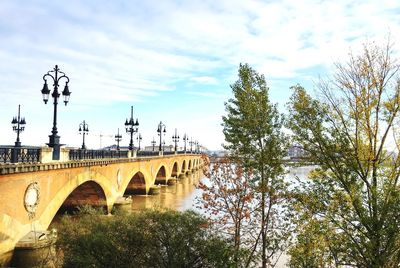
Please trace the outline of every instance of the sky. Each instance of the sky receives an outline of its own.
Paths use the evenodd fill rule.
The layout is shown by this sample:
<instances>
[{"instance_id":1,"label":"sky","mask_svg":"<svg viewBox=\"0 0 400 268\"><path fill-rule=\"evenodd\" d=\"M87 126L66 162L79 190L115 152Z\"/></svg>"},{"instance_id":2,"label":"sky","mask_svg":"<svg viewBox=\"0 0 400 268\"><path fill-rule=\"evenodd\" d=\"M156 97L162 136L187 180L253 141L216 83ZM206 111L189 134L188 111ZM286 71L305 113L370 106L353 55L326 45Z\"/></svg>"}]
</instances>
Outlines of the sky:
<instances>
[{"instance_id":1,"label":"sky","mask_svg":"<svg viewBox=\"0 0 400 268\"><path fill-rule=\"evenodd\" d=\"M398 52L400 45L400 0L320 1L304 0L300 1L212 0L193 1L173 0L96 0L43 1L39 0L0 0L0 145L13 144L17 135L12 131L11 120L17 113L19 103L27 124L20 138L23 145L45 145L51 132L53 116L52 99L46 106L42 100L43 75L57 66L69 77L70 102L65 107L63 103L58 105L58 129L62 144L78 148L82 141L78 131L79 125L84 119L89 124L89 134L86 139L87 146L94 149L116 143L113 138L119 128L124 137L120 145L128 145L129 138L124 129L124 123L133 105L135 119L139 120L139 131L143 137L142 145L149 145L153 137L158 141L157 126L161 120L166 126L166 143L171 145L175 127L181 138L184 133L209 149L218 150L224 141L221 123L225 112L224 103L232 97L230 85L237 81L237 71L240 63L247 63L266 77L271 101L278 104L280 111L285 112L285 105L291 94L290 87L299 83L312 92L318 79L332 75L334 62L344 62L350 51L356 52L366 40L383 44L389 35ZM59 89L63 89L65 81L61 80Z\"/></svg>"}]
</instances>

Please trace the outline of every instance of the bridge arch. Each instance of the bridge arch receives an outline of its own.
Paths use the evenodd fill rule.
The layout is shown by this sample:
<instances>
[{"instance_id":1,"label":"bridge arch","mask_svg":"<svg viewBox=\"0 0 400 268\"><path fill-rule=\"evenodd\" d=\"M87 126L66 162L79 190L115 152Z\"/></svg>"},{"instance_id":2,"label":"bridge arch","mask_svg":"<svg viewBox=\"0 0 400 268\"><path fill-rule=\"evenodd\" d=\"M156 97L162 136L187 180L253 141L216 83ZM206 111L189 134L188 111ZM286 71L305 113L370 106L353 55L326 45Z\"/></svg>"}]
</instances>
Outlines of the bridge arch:
<instances>
[{"instance_id":1,"label":"bridge arch","mask_svg":"<svg viewBox=\"0 0 400 268\"><path fill-rule=\"evenodd\" d=\"M188 171L191 171L192 169L192 160L189 160L188 165Z\"/></svg>"},{"instance_id":2,"label":"bridge arch","mask_svg":"<svg viewBox=\"0 0 400 268\"><path fill-rule=\"evenodd\" d=\"M147 185L145 177L143 173L139 171L137 171L131 178L125 188L124 195L144 194L148 193L147 192Z\"/></svg>"},{"instance_id":3,"label":"bridge arch","mask_svg":"<svg viewBox=\"0 0 400 268\"><path fill-rule=\"evenodd\" d=\"M83 191L83 189L88 189L93 195L97 195L97 199L92 195L93 201L97 200L98 201L96 205L99 205L105 207L107 212L110 212L112 207L112 202L115 201L111 199L112 194L110 190L112 187L111 182L99 173L94 172L91 177L87 177L82 175L78 175L71 179L70 183L63 185L47 205L42 214L38 217L38 221L41 228L47 229L57 213L66 201L71 203L73 206L72 198L67 201L71 194L76 190L77 190L74 195L78 193ZM81 204L85 204L82 201Z\"/></svg>"},{"instance_id":4,"label":"bridge arch","mask_svg":"<svg viewBox=\"0 0 400 268\"><path fill-rule=\"evenodd\" d=\"M161 165L158 169L156 174L155 177L155 184L166 184L168 179L167 176L167 171L165 166L163 165Z\"/></svg>"},{"instance_id":5,"label":"bridge arch","mask_svg":"<svg viewBox=\"0 0 400 268\"><path fill-rule=\"evenodd\" d=\"M62 213L68 212L72 212L76 210L78 206L87 205L94 207L103 207L106 211L107 207L106 197L104 191L100 185L96 182L92 180L88 180L77 187L70 193L61 205L57 213L61 212Z\"/></svg>"},{"instance_id":6,"label":"bridge arch","mask_svg":"<svg viewBox=\"0 0 400 268\"><path fill-rule=\"evenodd\" d=\"M171 170L171 176L169 177L173 177L177 178L179 174L179 167L178 162L174 162Z\"/></svg>"},{"instance_id":7,"label":"bridge arch","mask_svg":"<svg viewBox=\"0 0 400 268\"><path fill-rule=\"evenodd\" d=\"M181 174L184 174L186 171L186 160L183 160L181 168Z\"/></svg>"}]
</instances>

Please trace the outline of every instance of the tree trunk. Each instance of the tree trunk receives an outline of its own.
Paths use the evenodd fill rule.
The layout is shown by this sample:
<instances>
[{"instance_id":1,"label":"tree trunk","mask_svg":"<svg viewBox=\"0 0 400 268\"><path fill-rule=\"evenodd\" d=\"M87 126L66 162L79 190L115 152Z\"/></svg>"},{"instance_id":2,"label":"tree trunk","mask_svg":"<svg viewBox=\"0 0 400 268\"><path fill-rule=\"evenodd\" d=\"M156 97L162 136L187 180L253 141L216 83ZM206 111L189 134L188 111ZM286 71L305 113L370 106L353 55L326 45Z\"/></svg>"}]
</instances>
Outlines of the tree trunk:
<instances>
[{"instance_id":1,"label":"tree trunk","mask_svg":"<svg viewBox=\"0 0 400 268\"><path fill-rule=\"evenodd\" d=\"M261 171L261 191L262 197L261 195L262 201L261 199L262 205L261 203L262 213L261 225L262 243L262 268L266 268L266 243L265 221L266 216L265 213L265 184L264 173L264 169L262 166Z\"/></svg>"}]
</instances>

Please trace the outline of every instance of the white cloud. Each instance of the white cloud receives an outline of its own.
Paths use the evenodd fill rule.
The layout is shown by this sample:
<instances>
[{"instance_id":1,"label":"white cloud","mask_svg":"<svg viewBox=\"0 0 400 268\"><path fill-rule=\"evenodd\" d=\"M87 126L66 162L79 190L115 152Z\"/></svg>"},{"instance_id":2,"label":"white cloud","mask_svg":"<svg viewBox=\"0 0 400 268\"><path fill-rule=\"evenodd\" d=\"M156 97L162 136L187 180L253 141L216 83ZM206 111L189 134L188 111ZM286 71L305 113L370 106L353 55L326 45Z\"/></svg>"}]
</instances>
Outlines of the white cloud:
<instances>
[{"instance_id":1,"label":"white cloud","mask_svg":"<svg viewBox=\"0 0 400 268\"><path fill-rule=\"evenodd\" d=\"M215 77L205 76L199 76L195 77L191 77L189 80L203 84L210 84L214 85L218 83L217 79Z\"/></svg>"},{"instance_id":2,"label":"white cloud","mask_svg":"<svg viewBox=\"0 0 400 268\"><path fill-rule=\"evenodd\" d=\"M0 98L10 100L0 108L1 114L15 109L15 105L23 100L27 109L39 105L42 82L41 78L44 73L58 63L71 79L70 88L73 93L71 97L77 106L71 109L81 110L88 107L95 112L108 105L145 102L161 95L175 104L169 108L179 110L181 104L178 96L197 95L196 101L206 106L210 97L218 99L230 94L229 84L234 82L239 62L247 62L271 81L286 81L290 85L323 75L331 68L334 61L345 59L350 48L357 48L365 39L381 40L390 32L398 48L400 40L399 2L394 0L371 1L294 1L288 0L263 2L254 0L190 1L107 1L85 2L76 0L47 2L43 0L32 2L17 0L2 0L0 4ZM202 87L219 85L227 91L204 91ZM215 110L209 109L203 113L220 121L220 114L213 114ZM221 129L217 128L211 130L199 130L201 135ZM288 95L279 92L289 89L271 90L277 94ZM40 119L32 122L41 127ZM194 129L196 122L188 122ZM6 143L1 136L0 143ZM173 101L167 98L173 95Z\"/></svg>"},{"instance_id":3,"label":"white cloud","mask_svg":"<svg viewBox=\"0 0 400 268\"><path fill-rule=\"evenodd\" d=\"M191 91L186 94L188 94L196 96L198 96L210 98L225 99L227 96L227 94L219 93L219 92L201 91Z\"/></svg>"}]
</instances>

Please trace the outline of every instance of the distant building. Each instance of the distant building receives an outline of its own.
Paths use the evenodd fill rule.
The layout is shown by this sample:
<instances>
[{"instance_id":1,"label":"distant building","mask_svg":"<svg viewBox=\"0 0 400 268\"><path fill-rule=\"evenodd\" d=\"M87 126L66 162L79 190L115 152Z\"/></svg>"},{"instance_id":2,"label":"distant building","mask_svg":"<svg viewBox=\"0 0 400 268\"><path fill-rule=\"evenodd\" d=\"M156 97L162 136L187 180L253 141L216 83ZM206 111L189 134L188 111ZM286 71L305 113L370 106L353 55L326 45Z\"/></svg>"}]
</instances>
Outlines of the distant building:
<instances>
[{"instance_id":1,"label":"distant building","mask_svg":"<svg viewBox=\"0 0 400 268\"><path fill-rule=\"evenodd\" d=\"M290 159L298 159L305 158L307 156L307 152L299 145L292 145L294 146L290 146L288 150L288 155Z\"/></svg>"},{"instance_id":2,"label":"distant building","mask_svg":"<svg viewBox=\"0 0 400 268\"><path fill-rule=\"evenodd\" d=\"M107 146L102 148L101 150L117 150L117 145L115 144L113 145ZM129 147L127 146L119 146L119 149L122 150L129 150ZM137 150L137 147L134 147L135 150Z\"/></svg>"},{"instance_id":3,"label":"distant building","mask_svg":"<svg viewBox=\"0 0 400 268\"><path fill-rule=\"evenodd\" d=\"M155 145L154 147L152 146L146 146L143 148L140 149L143 151L159 151L159 145ZM172 145L167 145L169 146L164 145L162 148L164 152L170 152L174 151L174 146ZM179 148L178 149L179 151Z\"/></svg>"},{"instance_id":4,"label":"distant building","mask_svg":"<svg viewBox=\"0 0 400 268\"><path fill-rule=\"evenodd\" d=\"M215 151L207 151L207 154L213 157L226 157L228 154L228 152L224 150L219 150Z\"/></svg>"}]
</instances>

